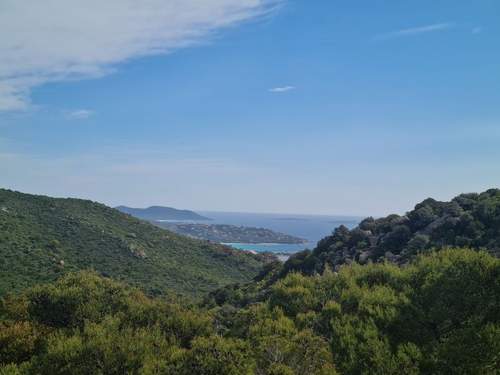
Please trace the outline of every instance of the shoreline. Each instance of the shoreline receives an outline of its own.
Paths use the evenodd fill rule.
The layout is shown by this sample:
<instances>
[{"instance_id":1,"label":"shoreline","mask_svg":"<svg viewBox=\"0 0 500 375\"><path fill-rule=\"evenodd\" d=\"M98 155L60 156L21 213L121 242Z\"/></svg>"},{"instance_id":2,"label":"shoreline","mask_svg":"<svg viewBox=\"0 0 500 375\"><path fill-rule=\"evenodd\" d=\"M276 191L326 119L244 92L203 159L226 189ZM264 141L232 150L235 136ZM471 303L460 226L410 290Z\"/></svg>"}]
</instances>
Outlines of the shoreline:
<instances>
[{"instance_id":1,"label":"shoreline","mask_svg":"<svg viewBox=\"0 0 500 375\"><path fill-rule=\"evenodd\" d=\"M273 242L267 243L263 243L243 242L221 242L222 245L226 245L230 246L235 245L245 245L264 246L271 246L290 245L300 245L309 243L311 241L304 241L306 242L296 243L287 243L283 242L277 243Z\"/></svg>"}]
</instances>

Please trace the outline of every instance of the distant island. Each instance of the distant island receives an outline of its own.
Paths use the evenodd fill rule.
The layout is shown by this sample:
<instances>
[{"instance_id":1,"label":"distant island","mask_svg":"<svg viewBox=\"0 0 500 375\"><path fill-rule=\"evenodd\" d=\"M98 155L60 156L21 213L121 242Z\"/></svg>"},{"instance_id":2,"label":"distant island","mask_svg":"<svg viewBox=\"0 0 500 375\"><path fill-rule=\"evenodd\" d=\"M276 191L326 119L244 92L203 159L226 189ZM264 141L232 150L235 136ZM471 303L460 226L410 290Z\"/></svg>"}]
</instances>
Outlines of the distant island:
<instances>
[{"instance_id":1,"label":"distant island","mask_svg":"<svg viewBox=\"0 0 500 375\"><path fill-rule=\"evenodd\" d=\"M308 240L286 234L277 232L264 228L249 227L221 224L184 223L177 223L161 222L155 221L154 224L180 234L199 239L203 239L220 243L248 243L252 244L265 243L296 244L306 243Z\"/></svg>"},{"instance_id":2,"label":"distant island","mask_svg":"<svg viewBox=\"0 0 500 375\"><path fill-rule=\"evenodd\" d=\"M156 221L158 220L197 221L207 221L211 220L210 218L200 215L193 211L187 210L181 210L169 207L156 206L152 206L147 208L133 208L125 206L117 206L116 209L124 213L126 213L141 219L148 220L152 220Z\"/></svg>"}]
</instances>

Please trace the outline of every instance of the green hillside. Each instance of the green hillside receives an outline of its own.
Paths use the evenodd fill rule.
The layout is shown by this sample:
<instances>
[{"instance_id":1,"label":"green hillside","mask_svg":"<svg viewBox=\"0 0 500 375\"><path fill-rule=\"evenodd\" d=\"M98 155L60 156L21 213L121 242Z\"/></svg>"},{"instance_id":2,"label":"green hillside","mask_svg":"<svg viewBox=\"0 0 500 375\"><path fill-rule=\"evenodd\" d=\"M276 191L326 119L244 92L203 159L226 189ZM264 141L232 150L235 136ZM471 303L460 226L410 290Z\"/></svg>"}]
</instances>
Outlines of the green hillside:
<instances>
[{"instance_id":1,"label":"green hillside","mask_svg":"<svg viewBox=\"0 0 500 375\"><path fill-rule=\"evenodd\" d=\"M376 219L370 217L364 220L355 228L350 230L344 226L337 227L331 235L321 240L313 251L306 251L293 256L285 265L285 273L294 270L308 274L321 273L327 264L332 270L338 270L341 265L356 262L363 264L388 261L400 264L406 264L418 254L447 247L464 247L478 250L483 249L496 256L500 256L500 189L491 189L482 193L461 194L448 202L442 202L429 198L416 205L414 209L403 216L393 215Z\"/></svg>"},{"instance_id":2,"label":"green hillside","mask_svg":"<svg viewBox=\"0 0 500 375\"><path fill-rule=\"evenodd\" d=\"M140 287L150 294L158 294L167 291L190 295L199 295L229 283L248 281L258 273L263 263L262 257L234 250L230 248L184 237L162 229L101 204L85 200L52 198L32 195L0 189L0 295L10 292L18 291L37 283L50 281L67 272L85 269L93 269L100 274Z\"/></svg>"}]
</instances>

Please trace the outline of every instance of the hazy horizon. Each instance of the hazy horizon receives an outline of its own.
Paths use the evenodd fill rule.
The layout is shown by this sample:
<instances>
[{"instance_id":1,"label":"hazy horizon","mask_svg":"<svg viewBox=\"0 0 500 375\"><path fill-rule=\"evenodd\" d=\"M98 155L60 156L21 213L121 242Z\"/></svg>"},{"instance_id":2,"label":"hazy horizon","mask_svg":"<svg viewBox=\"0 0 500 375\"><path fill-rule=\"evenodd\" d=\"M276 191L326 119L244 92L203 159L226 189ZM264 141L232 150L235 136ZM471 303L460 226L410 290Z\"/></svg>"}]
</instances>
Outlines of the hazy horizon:
<instances>
[{"instance_id":1,"label":"hazy horizon","mask_svg":"<svg viewBox=\"0 0 500 375\"><path fill-rule=\"evenodd\" d=\"M382 217L392 214L404 215L409 211L413 210L416 205L425 199L432 198L441 201L449 201L457 195L441 198L429 196L413 203L406 209L399 211L385 212L377 214L371 213L347 213L325 212L321 213L311 212L277 211L256 211L251 209L247 210L206 209L202 208L178 206L167 202L163 203L146 203L137 205L122 203L116 204L80 195L55 195L38 191L33 191L19 190L3 186L0 187L3 188L29 194L40 195L58 198L69 198L84 199L99 202L113 208L121 206L132 208L144 209L153 206L169 207L180 210L189 210L204 215L210 213L250 214L263 215L288 215L292 216L341 217L348 219L351 218ZM471 193L479 193L484 191L466 191L456 194ZM483 190L488 190L488 188Z\"/></svg>"}]
</instances>

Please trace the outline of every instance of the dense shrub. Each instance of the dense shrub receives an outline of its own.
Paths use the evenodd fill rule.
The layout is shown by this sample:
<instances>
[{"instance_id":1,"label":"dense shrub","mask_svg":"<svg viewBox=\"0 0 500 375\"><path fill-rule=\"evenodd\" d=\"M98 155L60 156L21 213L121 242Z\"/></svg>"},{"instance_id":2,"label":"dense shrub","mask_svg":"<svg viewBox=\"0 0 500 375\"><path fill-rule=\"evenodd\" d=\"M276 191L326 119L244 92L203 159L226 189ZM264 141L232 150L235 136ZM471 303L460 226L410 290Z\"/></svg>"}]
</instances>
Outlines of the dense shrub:
<instances>
[{"instance_id":1,"label":"dense shrub","mask_svg":"<svg viewBox=\"0 0 500 375\"><path fill-rule=\"evenodd\" d=\"M461 194L449 202L440 202L430 198L416 205L414 210L408 212L405 216L393 215L378 219L370 218L365 219L355 228L351 230L344 226L337 227L331 235L321 240L313 251L300 253L290 258L283 267L282 274L295 271L310 275L323 272L326 266L336 270L343 264L349 264L356 261L362 263L391 261L400 264L406 264L418 255L430 250L437 250L449 247L465 247L477 250L485 250L496 256L500 256L500 189L491 189L480 194Z\"/></svg>"},{"instance_id":2,"label":"dense shrub","mask_svg":"<svg viewBox=\"0 0 500 375\"><path fill-rule=\"evenodd\" d=\"M487 253L460 249L449 249L420 256L404 268L389 264L354 265L342 267L337 274L328 269L322 275L310 276L292 272L280 280L272 273L250 287L240 287L240 294L248 294L246 305L231 306L231 299L224 300L221 306L211 303L204 307L147 297L139 291L89 272L70 274L51 284L38 286L17 297L4 298L0 310L0 374L279 374L286 375L297 374L497 374L500 365L500 261Z\"/></svg>"}]
</instances>

